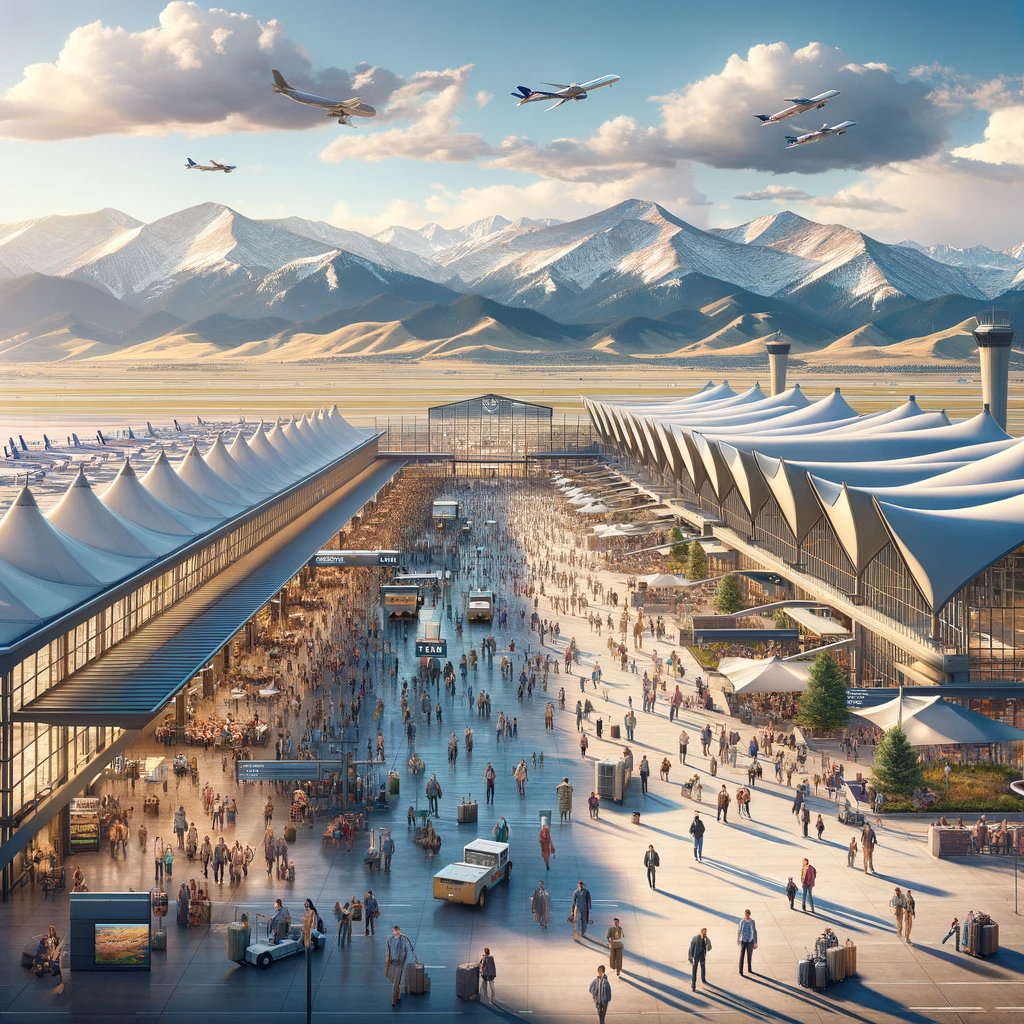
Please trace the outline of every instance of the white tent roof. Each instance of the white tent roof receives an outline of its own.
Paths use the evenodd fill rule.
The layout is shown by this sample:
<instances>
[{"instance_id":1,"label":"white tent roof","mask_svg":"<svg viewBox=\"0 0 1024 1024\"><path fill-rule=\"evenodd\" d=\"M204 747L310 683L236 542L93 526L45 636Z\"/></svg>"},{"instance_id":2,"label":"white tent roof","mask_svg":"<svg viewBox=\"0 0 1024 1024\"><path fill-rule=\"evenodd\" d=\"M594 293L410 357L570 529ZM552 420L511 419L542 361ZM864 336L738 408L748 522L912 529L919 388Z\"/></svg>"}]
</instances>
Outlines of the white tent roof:
<instances>
[{"instance_id":1,"label":"white tent roof","mask_svg":"<svg viewBox=\"0 0 1024 1024\"><path fill-rule=\"evenodd\" d=\"M145 488L132 467L130 461L126 460L121 470L100 497L104 504L132 523L169 535L189 538L207 528L211 520L187 515L174 510Z\"/></svg>"},{"instance_id":2,"label":"white tent roof","mask_svg":"<svg viewBox=\"0 0 1024 1024\"><path fill-rule=\"evenodd\" d=\"M214 508L222 510L229 514L243 509L254 503L252 498L240 492L206 464L199 452L197 446L194 442L176 468L176 472L180 479Z\"/></svg>"},{"instance_id":3,"label":"white tent roof","mask_svg":"<svg viewBox=\"0 0 1024 1024\"><path fill-rule=\"evenodd\" d=\"M1024 741L1024 732L997 720L976 713L948 702L941 695L925 696L904 693L887 703L854 711L858 716L866 719L886 731L900 723L911 746L1008 742Z\"/></svg>"},{"instance_id":4,"label":"white tent roof","mask_svg":"<svg viewBox=\"0 0 1024 1024\"><path fill-rule=\"evenodd\" d=\"M717 669L730 680L737 694L799 692L806 691L811 666L782 660L776 656L768 659L722 658Z\"/></svg>"},{"instance_id":5,"label":"white tent roof","mask_svg":"<svg viewBox=\"0 0 1024 1024\"><path fill-rule=\"evenodd\" d=\"M272 443L269 437L269 433L261 421L254 435L248 440L248 446L255 455L275 470L283 480L293 482L303 474L298 464L289 451L286 456Z\"/></svg>"},{"instance_id":6,"label":"white tent roof","mask_svg":"<svg viewBox=\"0 0 1024 1024\"><path fill-rule=\"evenodd\" d=\"M142 485L155 497L172 509L201 522L205 520L207 526L225 519L229 507L211 502L192 488L171 466L165 452L161 450L147 472L141 479Z\"/></svg>"},{"instance_id":7,"label":"white tent roof","mask_svg":"<svg viewBox=\"0 0 1024 1024\"><path fill-rule=\"evenodd\" d=\"M261 479L236 461L224 443L223 439L219 434L202 459L210 469L234 488L240 495L244 495L252 503L277 489L267 479Z\"/></svg>"},{"instance_id":8,"label":"white tent roof","mask_svg":"<svg viewBox=\"0 0 1024 1024\"><path fill-rule=\"evenodd\" d=\"M674 574L660 573L638 576L638 581L642 581L646 583L649 588L674 588L687 586L689 582L685 577L681 577Z\"/></svg>"}]
</instances>

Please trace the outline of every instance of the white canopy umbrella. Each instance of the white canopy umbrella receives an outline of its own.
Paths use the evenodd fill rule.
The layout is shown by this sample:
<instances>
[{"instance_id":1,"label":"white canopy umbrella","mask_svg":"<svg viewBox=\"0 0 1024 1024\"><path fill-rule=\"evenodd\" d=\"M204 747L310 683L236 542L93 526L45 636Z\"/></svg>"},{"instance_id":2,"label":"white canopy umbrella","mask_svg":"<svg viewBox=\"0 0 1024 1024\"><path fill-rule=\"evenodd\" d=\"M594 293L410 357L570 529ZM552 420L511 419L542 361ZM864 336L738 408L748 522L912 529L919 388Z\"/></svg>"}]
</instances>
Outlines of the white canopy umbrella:
<instances>
[{"instance_id":1,"label":"white canopy umbrella","mask_svg":"<svg viewBox=\"0 0 1024 1024\"><path fill-rule=\"evenodd\" d=\"M639 581L646 583L649 588L671 588L684 587L688 585L690 581L685 578L673 574L663 573L655 573L637 577Z\"/></svg>"},{"instance_id":2,"label":"white canopy umbrella","mask_svg":"<svg viewBox=\"0 0 1024 1024\"><path fill-rule=\"evenodd\" d=\"M911 746L954 744L979 744L1024 741L1024 731L950 703L939 695L929 696L905 694L901 691L899 697L880 705L855 711L858 716L866 719L886 731L900 723Z\"/></svg>"},{"instance_id":3,"label":"white canopy umbrella","mask_svg":"<svg viewBox=\"0 0 1024 1024\"><path fill-rule=\"evenodd\" d=\"M736 694L802 692L807 689L810 666L784 661L777 657L766 659L755 659L733 657L721 659L717 670L729 679Z\"/></svg>"}]
</instances>

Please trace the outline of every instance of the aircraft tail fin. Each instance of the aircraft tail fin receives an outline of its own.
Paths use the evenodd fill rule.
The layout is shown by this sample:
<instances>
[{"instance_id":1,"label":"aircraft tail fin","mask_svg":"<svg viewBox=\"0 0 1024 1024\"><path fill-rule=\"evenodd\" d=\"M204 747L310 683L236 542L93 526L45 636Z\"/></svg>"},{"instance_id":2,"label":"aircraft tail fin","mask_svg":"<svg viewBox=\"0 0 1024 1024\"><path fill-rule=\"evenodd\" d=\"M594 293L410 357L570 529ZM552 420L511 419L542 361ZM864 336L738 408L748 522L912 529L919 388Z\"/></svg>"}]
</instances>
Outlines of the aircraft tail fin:
<instances>
[{"instance_id":1,"label":"aircraft tail fin","mask_svg":"<svg viewBox=\"0 0 1024 1024\"><path fill-rule=\"evenodd\" d=\"M290 86L278 70L272 68L272 73L275 86L281 89L287 89L291 88Z\"/></svg>"},{"instance_id":2,"label":"aircraft tail fin","mask_svg":"<svg viewBox=\"0 0 1024 1024\"><path fill-rule=\"evenodd\" d=\"M785 136L785 139L788 144L794 144L798 141L798 137L790 136Z\"/></svg>"},{"instance_id":3,"label":"aircraft tail fin","mask_svg":"<svg viewBox=\"0 0 1024 1024\"><path fill-rule=\"evenodd\" d=\"M189 167L193 167L197 166L196 162L191 159L192 158L187 158L187 165L185 165Z\"/></svg>"},{"instance_id":4,"label":"aircraft tail fin","mask_svg":"<svg viewBox=\"0 0 1024 1024\"><path fill-rule=\"evenodd\" d=\"M755 114L751 116L753 116L761 121L762 123L770 121L770 115Z\"/></svg>"},{"instance_id":5,"label":"aircraft tail fin","mask_svg":"<svg viewBox=\"0 0 1024 1024\"><path fill-rule=\"evenodd\" d=\"M530 88L521 85L517 87L518 93L511 94L520 98L528 98L534 94Z\"/></svg>"}]
</instances>

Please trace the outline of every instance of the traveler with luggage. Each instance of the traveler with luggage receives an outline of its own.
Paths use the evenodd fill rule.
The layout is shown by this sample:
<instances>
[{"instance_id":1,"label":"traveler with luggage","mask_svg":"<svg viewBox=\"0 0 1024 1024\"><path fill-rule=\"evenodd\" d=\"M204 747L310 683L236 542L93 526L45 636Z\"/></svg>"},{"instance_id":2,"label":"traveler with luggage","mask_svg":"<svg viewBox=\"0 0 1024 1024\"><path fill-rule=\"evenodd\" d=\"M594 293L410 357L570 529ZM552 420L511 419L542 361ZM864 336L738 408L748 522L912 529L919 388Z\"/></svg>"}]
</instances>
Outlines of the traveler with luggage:
<instances>
[{"instance_id":1,"label":"traveler with luggage","mask_svg":"<svg viewBox=\"0 0 1024 1024\"><path fill-rule=\"evenodd\" d=\"M482 1002L494 1002L494 980L496 976L496 967L494 958L491 954L489 948L485 947L479 962L480 980L480 993Z\"/></svg>"},{"instance_id":2,"label":"traveler with luggage","mask_svg":"<svg viewBox=\"0 0 1024 1024\"><path fill-rule=\"evenodd\" d=\"M345 948L346 940L351 944L352 934L352 911L350 901L346 901L343 906L337 901L334 907L334 914L338 924L336 938L336 942L341 948Z\"/></svg>"},{"instance_id":3,"label":"traveler with luggage","mask_svg":"<svg viewBox=\"0 0 1024 1024\"><path fill-rule=\"evenodd\" d=\"M414 947L409 937L402 932L400 926L396 924L393 928L393 934L387 938L385 960L385 975L392 983L392 996L391 1005L395 1006L400 1002L402 981L405 969L406 960L411 953L415 957ZM375 904L372 893L367 892L367 906L371 900Z\"/></svg>"},{"instance_id":4,"label":"traveler with luggage","mask_svg":"<svg viewBox=\"0 0 1024 1024\"><path fill-rule=\"evenodd\" d=\"M609 949L609 968L616 971L617 977L621 976L623 960L623 943L624 933L618 918L613 918L613 924L607 931L606 938Z\"/></svg>"},{"instance_id":5,"label":"traveler with luggage","mask_svg":"<svg viewBox=\"0 0 1024 1024\"><path fill-rule=\"evenodd\" d=\"M571 903L572 908L570 918L573 925L573 933L574 941L578 941L579 937L585 937L588 924L590 923L590 915L592 900L589 890L585 887L584 882L580 880L577 888L573 893Z\"/></svg>"},{"instance_id":6,"label":"traveler with luggage","mask_svg":"<svg viewBox=\"0 0 1024 1024\"><path fill-rule=\"evenodd\" d=\"M432 774L425 787L428 800L429 809L429 813L436 817L439 817L438 801L442 794L441 788L435 774Z\"/></svg>"}]
</instances>

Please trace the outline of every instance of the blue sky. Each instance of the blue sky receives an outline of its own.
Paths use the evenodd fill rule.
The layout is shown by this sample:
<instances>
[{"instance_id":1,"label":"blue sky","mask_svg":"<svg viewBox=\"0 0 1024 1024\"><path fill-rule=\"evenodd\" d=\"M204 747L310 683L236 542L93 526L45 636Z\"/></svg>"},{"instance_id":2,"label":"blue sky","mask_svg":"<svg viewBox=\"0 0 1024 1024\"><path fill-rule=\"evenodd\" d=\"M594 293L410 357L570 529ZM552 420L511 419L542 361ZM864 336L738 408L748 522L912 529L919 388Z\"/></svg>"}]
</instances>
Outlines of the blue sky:
<instances>
[{"instance_id":1,"label":"blue sky","mask_svg":"<svg viewBox=\"0 0 1024 1024\"><path fill-rule=\"evenodd\" d=\"M485 215L575 217L631 195L654 199L698 226L733 224L787 207L819 220L844 222L887 238L1005 247L1024 239L1024 103L1021 87L1024 4L998 0L967 9L961 2L860 4L605 2L557 6L529 0L504 5L400 0L379 10L347 2L225 0L227 12L249 15L250 43L236 18L218 59L203 51L218 20L205 6L50 0L41 19L38 4L0 0L0 149L6 188L0 191L0 222L114 206L145 221L207 199L256 217L299 215L371 231L397 221L414 227L433 219L450 226ZM382 70L362 73L380 116L355 131L317 118L269 91L270 44L254 36L275 18L273 60L311 85L336 83L362 63ZM859 123L844 137L785 153L782 127L760 128L749 114L781 109L783 96L837 82L843 94L816 117ZM515 106L509 90L545 80L581 81L607 72L623 76L619 85L556 111ZM232 176L185 174L184 157L225 159L240 166ZM51 72L24 78L27 65L54 63L74 30L93 22L105 27L79 36ZM169 51L182 66L160 68ZM800 127L817 127L816 118L804 114Z\"/></svg>"}]
</instances>

